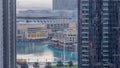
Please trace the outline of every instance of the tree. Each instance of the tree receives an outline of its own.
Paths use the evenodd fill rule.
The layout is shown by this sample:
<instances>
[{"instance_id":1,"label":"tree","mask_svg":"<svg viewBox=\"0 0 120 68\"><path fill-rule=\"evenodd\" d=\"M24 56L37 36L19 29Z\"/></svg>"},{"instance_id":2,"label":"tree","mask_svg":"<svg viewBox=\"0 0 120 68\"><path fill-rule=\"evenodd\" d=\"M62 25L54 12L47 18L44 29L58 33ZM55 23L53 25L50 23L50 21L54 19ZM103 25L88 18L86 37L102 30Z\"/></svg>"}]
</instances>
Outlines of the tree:
<instances>
[{"instance_id":1,"label":"tree","mask_svg":"<svg viewBox=\"0 0 120 68\"><path fill-rule=\"evenodd\" d=\"M23 63L22 65L21 63L21 68L28 68L28 64L27 63Z\"/></svg>"},{"instance_id":2,"label":"tree","mask_svg":"<svg viewBox=\"0 0 120 68\"><path fill-rule=\"evenodd\" d=\"M52 66L50 62L47 62L45 68L52 68Z\"/></svg>"},{"instance_id":3,"label":"tree","mask_svg":"<svg viewBox=\"0 0 120 68\"><path fill-rule=\"evenodd\" d=\"M21 66L21 65L17 63L16 64L16 68L22 67Z\"/></svg>"},{"instance_id":4,"label":"tree","mask_svg":"<svg viewBox=\"0 0 120 68\"><path fill-rule=\"evenodd\" d=\"M40 63L36 62L33 64L33 68L39 68L39 64Z\"/></svg>"},{"instance_id":5,"label":"tree","mask_svg":"<svg viewBox=\"0 0 120 68\"><path fill-rule=\"evenodd\" d=\"M62 61L58 61L57 63L57 67L59 68L64 66L64 65Z\"/></svg>"},{"instance_id":6,"label":"tree","mask_svg":"<svg viewBox=\"0 0 120 68\"><path fill-rule=\"evenodd\" d=\"M71 61L68 62L69 67L73 67L73 62Z\"/></svg>"}]
</instances>

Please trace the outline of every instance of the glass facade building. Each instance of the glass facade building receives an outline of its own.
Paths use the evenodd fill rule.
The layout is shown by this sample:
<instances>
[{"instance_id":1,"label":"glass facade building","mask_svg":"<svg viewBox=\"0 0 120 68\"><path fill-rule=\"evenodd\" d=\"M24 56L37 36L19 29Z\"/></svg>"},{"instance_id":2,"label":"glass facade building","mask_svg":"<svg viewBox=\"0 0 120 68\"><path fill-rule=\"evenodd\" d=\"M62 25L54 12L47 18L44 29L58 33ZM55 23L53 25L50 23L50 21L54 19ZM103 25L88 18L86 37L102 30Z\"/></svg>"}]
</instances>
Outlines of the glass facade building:
<instances>
[{"instance_id":1,"label":"glass facade building","mask_svg":"<svg viewBox=\"0 0 120 68\"><path fill-rule=\"evenodd\" d=\"M16 54L15 46L16 40L16 36L15 38L16 34L15 36L16 32L16 29L15 24L16 26L15 22L16 23L15 17L16 19L16 5L15 7L16 3L16 0L0 0L0 68L15 68L16 60L16 56L15 58Z\"/></svg>"},{"instance_id":2,"label":"glass facade building","mask_svg":"<svg viewBox=\"0 0 120 68\"><path fill-rule=\"evenodd\" d=\"M114 58L116 57L113 55L117 54L117 47L120 46L116 43L118 43L116 32L114 28L114 27L118 27L119 22L118 21L118 16L119 18L118 12L119 14L118 7L118 0L79 0L78 3L79 7L78 14L78 29L79 37L78 41L79 47L79 54L80 58L78 58L79 60L79 68L112 68L118 68L116 64L118 63Z\"/></svg>"},{"instance_id":3,"label":"glass facade building","mask_svg":"<svg viewBox=\"0 0 120 68\"><path fill-rule=\"evenodd\" d=\"M73 10L77 9L77 0L53 0L53 10Z\"/></svg>"}]
</instances>

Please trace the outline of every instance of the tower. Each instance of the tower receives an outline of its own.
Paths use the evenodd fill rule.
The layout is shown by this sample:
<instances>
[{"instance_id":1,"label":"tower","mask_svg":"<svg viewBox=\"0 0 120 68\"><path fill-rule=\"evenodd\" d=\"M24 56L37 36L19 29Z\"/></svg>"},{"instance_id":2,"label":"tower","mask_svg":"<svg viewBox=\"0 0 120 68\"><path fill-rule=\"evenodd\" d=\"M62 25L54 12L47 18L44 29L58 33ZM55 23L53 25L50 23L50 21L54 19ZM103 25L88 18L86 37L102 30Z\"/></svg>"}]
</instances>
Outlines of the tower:
<instances>
[{"instance_id":1,"label":"tower","mask_svg":"<svg viewBox=\"0 0 120 68\"><path fill-rule=\"evenodd\" d=\"M79 0L78 3L79 3L78 10L78 31L79 35L80 35L78 39L79 49L78 48L80 58L79 59L79 67L84 68L116 68L115 65L116 64L114 60L114 55L117 51L116 52L117 47L117 43L116 45L117 41L118 43L116 33L113 28L113 27L117 27L118 23L117 7L116 3L118 3L114 0Z\"/></svg>"},{"instance_id":2,"label":"tower","mask_svg":"<svg viewBox=\"0 0 120 68\"><path fill-rule=\"evenodd\" d=\"M0 51L1 49L0 54L1 54L0 57L1 62L0 63L0 68L15 68L16 60L16 52L15 48L16 50L15 44L16 46L15 42L16 44L16 0L0 0Z\"/></svg>"},{"instance_id":3,"label":"tower","mask_svg":"<svg viewBox=\"0 0 120 68\"><path fill-rule=\"evenodd\" d=\"M77 9L77 0L53 0L53 10L73 10Z\"/></svg>"}]
</instances>

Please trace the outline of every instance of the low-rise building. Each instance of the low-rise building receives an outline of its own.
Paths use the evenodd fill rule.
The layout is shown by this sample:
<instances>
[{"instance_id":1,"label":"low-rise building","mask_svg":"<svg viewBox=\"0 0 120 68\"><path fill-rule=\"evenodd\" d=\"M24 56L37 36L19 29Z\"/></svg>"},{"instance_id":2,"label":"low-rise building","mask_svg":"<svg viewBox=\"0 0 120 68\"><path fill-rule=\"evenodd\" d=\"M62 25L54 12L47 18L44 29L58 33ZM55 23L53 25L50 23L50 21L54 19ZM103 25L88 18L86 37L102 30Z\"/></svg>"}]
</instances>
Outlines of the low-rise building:
<instances>
[{"instance_id":1,"label":"low-rise building","mask_svg":"<svg viewBox=\"0 0 120 68\"><path fill-rule=\"evenodd\" d=\"M77 44L77 29L73 28L69 28L67 29L63 30L65 31L60 31L56 32L56 33L52 39L51 42L53 47L54 45L55 48L64 49L64 48L71 51L76 51L76 49L74 49L78 47L74 45Z\"/></svg>"},{"instance_id":2,"label":"low-rise building","mask_svg":"<svg viewBox=\"0 0 120 68\"><path fill-rule=\"evenodd\" d=\"M29 40L34 39L32 40L37 39L47 39L48 37L48 33L47 29L42 28L38 27L34 28L36 27L30 27L32 28L27 28L27 32L25 32L25 38Z\"/></svg>"},{"instance_id":3,"label":"low-rise building","mask_svg":"<svg viewBox=\"0 0 120 68\"><path fill-rule=\"evenodd\" d=\"M41 17L34 17L21 16L17 17L17 41L23 41L33 39L37 39L46 38L50 39L55 35L56 31L63 31L68 28L76 28L77 24L76 20L71 18L64 18L51 16ZM31 33L31 30L35 30L33 31Z\"/></svg>"},{"instance_id":4,"label":"low-rise building","mask_svg":"<svg viewBox=\"0 0 120 68\"><path fill-rule=\"evenodd\" d=\"M46 39L48 38L48 31L45 25L39 24L25 24L17 23L17 41L22 41L33 40Z\"/></svg>"}]
</instances>

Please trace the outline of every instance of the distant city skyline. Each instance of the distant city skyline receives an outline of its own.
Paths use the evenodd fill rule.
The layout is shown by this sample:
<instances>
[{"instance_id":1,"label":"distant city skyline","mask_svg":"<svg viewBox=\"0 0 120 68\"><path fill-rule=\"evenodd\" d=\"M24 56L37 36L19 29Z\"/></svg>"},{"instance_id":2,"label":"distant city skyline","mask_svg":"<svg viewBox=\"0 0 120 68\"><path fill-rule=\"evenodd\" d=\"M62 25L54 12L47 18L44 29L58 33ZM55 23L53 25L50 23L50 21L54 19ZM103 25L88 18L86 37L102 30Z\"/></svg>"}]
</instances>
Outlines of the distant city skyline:
<instances>
[{"instance_id":1,"label":"distant city skyline","mask_svg":"<svg viewBox=\"0 0 120 68\"><path fill-rule=\"evenodd\" d=\"M33 10L39 10L52 9L52 0L17 0L17 10L22 10L26 9Z\"/></svg>"}]
</instances>

